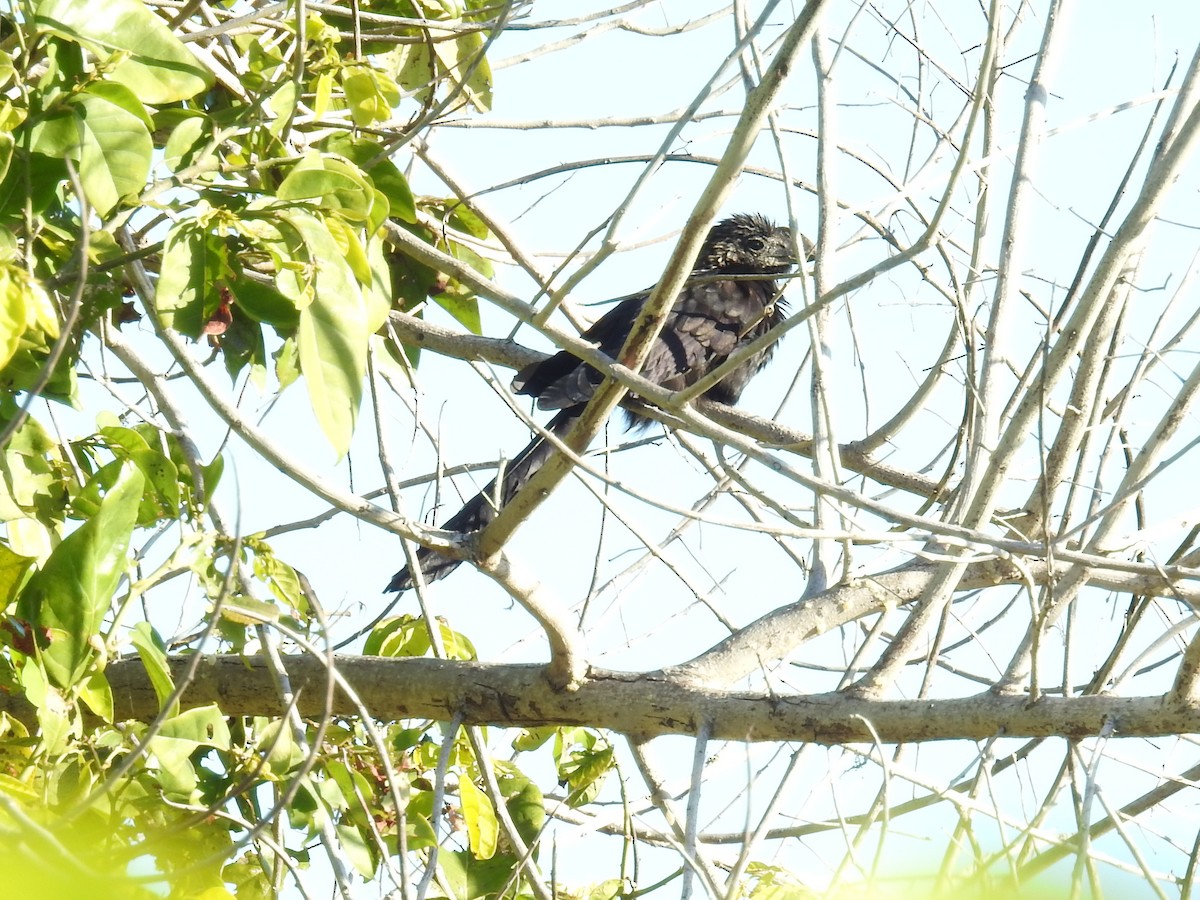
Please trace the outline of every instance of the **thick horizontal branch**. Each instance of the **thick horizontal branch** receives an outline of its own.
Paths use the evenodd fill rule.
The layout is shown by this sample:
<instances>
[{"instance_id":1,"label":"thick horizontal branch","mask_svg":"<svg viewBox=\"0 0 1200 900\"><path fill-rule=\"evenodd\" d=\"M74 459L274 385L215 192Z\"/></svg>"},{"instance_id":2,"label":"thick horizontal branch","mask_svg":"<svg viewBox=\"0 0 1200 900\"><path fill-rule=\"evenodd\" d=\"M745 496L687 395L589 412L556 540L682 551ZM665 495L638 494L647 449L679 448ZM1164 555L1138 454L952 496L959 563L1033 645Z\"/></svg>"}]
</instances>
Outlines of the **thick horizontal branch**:
<instances>
[{"instance_id":1,"label":"thick horizontal branch","mask_svg":"<svg viewBox=\"0 0 1200 900\"><path fill-rule=\"evenodd\" d=\"M584 724L642 737L670 734L695 734L706 720L713 739L741 741L802 741L830 744L874 741L871 729L885 743L959 739L980 740L995 736L1081 738L1098 734L1111 722L1117 736L1155 736L1200 732L1200 709L1151 697L1044 697L1032 703L1026 697L989 694L942 700L865 700L837 694L799 696L705 689L658 674L593 671L576 691L555 690L546 680L544 666L364 657L336 657L336 668L375 718L386 720L417 718L448 720L460 712L465 723L518 727ZM216 703L227 715L282 715L284 711L265 659L224 654L204 659L182 699L184 708ZM113 662L105 672L112 685L117 718L149 720L159 712L155 690L138 659ZM283 659L302 714L313 718L323 714L327 675L323 660L308 655ZM26 719L29 712L20 698L0 697L0 708ZM333 715L354 716L357 710L340 690L333 704ZM174 675L181 678L190 657L171 658Z\"/></svg>"}]
</instances>

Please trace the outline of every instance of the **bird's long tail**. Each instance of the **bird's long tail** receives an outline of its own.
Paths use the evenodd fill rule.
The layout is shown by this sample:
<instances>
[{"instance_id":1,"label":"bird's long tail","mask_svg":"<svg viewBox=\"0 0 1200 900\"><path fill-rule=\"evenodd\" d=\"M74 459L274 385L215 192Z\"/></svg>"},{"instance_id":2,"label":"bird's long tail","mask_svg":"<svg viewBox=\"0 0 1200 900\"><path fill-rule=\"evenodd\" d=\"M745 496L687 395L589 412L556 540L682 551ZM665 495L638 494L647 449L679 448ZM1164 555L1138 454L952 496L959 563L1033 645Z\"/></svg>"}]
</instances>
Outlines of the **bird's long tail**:
<instances>
[{"instance_id":1,"label":"bird's long tail","mask_svg":"<svg viewBox=\"0 0 1200 900\"><path fill-rule=\"evenodd\" d=\"M537 436L503 469L501 489L497 492L495 479L440 527L446 530L461 533L477 532L495 519L499 507L507 505L516 494L536 473L555 452L555 446L543 436ZM460 564L461 560L446 558L427 548L421 547L416 550L416 557L427 582L439 580L449 574ZM580 405L560 411L545 427L546 431L560 438L567 434L585 407ZM409 590L414 584L411 570L406 566L393 577L384 592Z\"/></svg>"}]
</instances>

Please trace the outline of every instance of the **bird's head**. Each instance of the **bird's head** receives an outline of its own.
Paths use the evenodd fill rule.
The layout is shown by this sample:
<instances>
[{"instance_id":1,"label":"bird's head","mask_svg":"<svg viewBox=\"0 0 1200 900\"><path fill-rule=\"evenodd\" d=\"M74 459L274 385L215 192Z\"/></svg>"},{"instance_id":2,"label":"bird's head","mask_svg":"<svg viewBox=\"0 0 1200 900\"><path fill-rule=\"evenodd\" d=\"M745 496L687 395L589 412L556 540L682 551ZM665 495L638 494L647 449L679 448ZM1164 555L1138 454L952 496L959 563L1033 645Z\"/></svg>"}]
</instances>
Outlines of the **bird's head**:
<instances>
[{"instance_id":1,"label":"bird's head","mask_svg":"<svg viewBox=\"0 0 1200 900\"><path fill-rule=\"evenodd\" d=\"M722 220L712 227L705 240L696 263L697 269L712 270L742 274L783 274L797 264L792 234L789 228L776 225L760 214L738 214Z\"/></svg>"}]
</instances>

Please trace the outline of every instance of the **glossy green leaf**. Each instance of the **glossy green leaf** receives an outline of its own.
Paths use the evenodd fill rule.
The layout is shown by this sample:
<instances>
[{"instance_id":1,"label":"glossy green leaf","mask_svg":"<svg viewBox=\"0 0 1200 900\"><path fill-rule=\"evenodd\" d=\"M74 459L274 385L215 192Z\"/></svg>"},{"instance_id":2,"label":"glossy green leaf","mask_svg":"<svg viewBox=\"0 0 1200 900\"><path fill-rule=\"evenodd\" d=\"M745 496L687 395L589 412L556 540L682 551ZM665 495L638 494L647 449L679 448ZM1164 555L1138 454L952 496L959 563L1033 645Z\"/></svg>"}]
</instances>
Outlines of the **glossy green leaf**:
<instances>
[{"instance_id":1,"label":"glossy green leaf","mask_svg":"<svg viewBox=\"0 0 1200 900\"><path fill-rule=\"evenodd\" d=\"M498 822L491 801L469 778L464 777L459 780L459 792L462 811L466 825L472 854L478 859L490 859L495 855L499 834Z\"/></svg>"},{"instance_id":2,"label":"glossy green leaf","mask_svg":"<svg viewBox=\"0 0 1200 900\"><path fill-rule=\"evenodd\" d=\"M0 608L5 608L15 597L24 579L26 573L34 562L35 558L17 553L5 543L0 543Z\"/></svg>"},{"instance_id":3,"label":"glossy green leaf","mask_svg":"<svg viewBox=\"0 0 1200 900\"><path fill-rule=\"evenodd\" d=\"M179 470L165 453L151 446L139 432L129 428L109 426L99 430L112 450L120 457L130 460L136 464L166 507L165 513L173 514L177 511L180 501Z\"/></svg>"},{"instance_id":4,"label":"glossy green leaf","mask_svg":"<svg viewBox=\"0 0 1200 900\"><path fill-rule=\"evenodd\" d=\"M347 453L358 415L366 370L366 352L369 335L367 308L359 285L328 229L316 217L289 210L285 216L303 236L311 260L320 260L313 274L315 291L312 304L301 311L296 337L301 371L305 378L313 410L324 433L339 456Z\"/></svg>"},{"instance_id":5,"label":"glossy green leaf","mask_svg":"<svg viewBox=\"0 0 1200 900\"><path fill-rule=\"evenodd\" d=\"M165 645L149 623L144 621L136 624L131 631L130 638L140 658L157 696L160 712L164 712L169 716L176 716L179 711L178 701L168 709L163 706L174 690L174 681L168 664Z\"/></svg>"},{"instance_id":6,"label":"glossy green leaf","mask_svg":"<svg viewBox=\"0 0 1200 900\"><path fill-rule=\"evenodd\" d=\"M231 746L231 736L225 715L216 703L187 710L164 721L159 731L160 736L190 742L194 747L207 746L222 750L228 750Z\"/></svg>"},{"instance_id":7,"label":"glossy green leaf","mask_svg":"<svg viewBox=\"0 0 1200 900\"><path fill-rule=\"evenodd\" d=\"M95 515L64 539L26 585L18 601L18 616L34 624L52 631L52 640L43 655L48 673L59 685L71 685L80 677L92 655L90 641L97 634L117 586L128 565L128 548L144 486L144 478L134 464L125 463L113 487L109 490Z\"/></svg>"},{"instance_id":8,"label":"glossy green leaf","mask_svg":"<svg viewBox=\"0 0 1200 900\"><path fill-rule=\"evenodd\" d=\"M81 142L78 118L70 112L62 111L38 119L30 123L30 150L36 154L57 159L79 160Z\"/></svg>"},{"instance_id":9,"label":"glossy green leaf","mask_svg":"<svg viewBox=\"0 0 1200 900\"><path fill-rule=\"evenodd\" d=\"M341 254L360 285L370 285L372 276L370 265L360 238L361 232L340 219L332 216L326 220L326 224Z\"/></svg>"},{"instance_id":10,"label":"glossy green leaf","mask_svg":"<svg viewBox=\"0 0 1200 900\"><path fill-rule=\"evenodd\" d=\"M335 827L339 840L339 846L340 850L350 862L358 874L365 879L370 879L373 875L376 868L374 848L366 839L359 828L352 825L338 823Z\"/></svg>"},{"instance_id":11,"label":"glossy green leaf","mask_svg":"<svg viewBox=\"0 0 1200 900\"><path fill-rule=\"evenodd\" d=\"M25 153L18 147L12 164L0 185L0 219L10 223L24 220L27 205L31 213L36 216L57 205L60 199L59 190L67 178L66 155L44 155L40 153ZM71 127L70 158L77 159L78 143L78 130L75 117L70 114L59 118Z\"/></svg>"},{"instance_id":12,"label":"glossy green leaf","mask_svg":"<svg viewBox=\"0 0 1200 900\"><path fill-rule=\"evenodd\" d=\"M394 81L384 73L365 65L361 65L347 69L343 77L343 88L352 119L356 125L365 126L377 122L387 121L391 116L392 110L400 101L400 90Z\"/></svg>"},{"instance_id":13,"label":"glossy green leaf","mask_svg":"<svg viewBox=\"0 0 1200 900\"><path fill-rule=\"evenodd\" d=\"M469 850L449 852L443 851L438 858L444 877L454 896L460 900L474 900L474 898L495 897L510 884L516 861L511 855L499 854L490 859L476 859ZM522 891L518 896L527 896Z\"/></svg>"},{"instance_id":14,"label":"glossy green leaf","mask_svg":"<svg viewBox=\"0 0 1200 900\"><path fill-rule=\"evenodd\" d=\"M258 735L257 743L259 750L266 753L267 774L275 779L284 780L291 776L297 766L302 764L306 756L304 750L296 743L290 725L279 720L260 720L257 727Z\"/></svg>"},{"instance_id":15,"label":"glossy green leaf","mask_svg":"<svg viewBox=\"0 0 1200 900\"><path fill-rule=\"evenodd\" d=\"M323 208L336 212L353 221L362 223L367 220L374 202L374 190L367 178L352 164L336 158L310 154L289 172L275 194L281 201L316 200Z\"/></svg>"},{"instance_id":16,"label":"glossy green leaf","mask_svg":"<svg viewBox=\"0 0 1200 900\"><path fill-rule=\"evenodd\" d=\"M0 370L6 365L17 351L25 330L27 312L24 293L12 279L5 277L0 282Z\"/></svg>"},{"instance_id":17,"label":"glossy green leaf","mask_svg":"<svg viewBox=\"0 0 1200 900\"><path fill-rule=\"evenodd\" d=\"M248 279L244 279L229 286L234 298L236 307L255 320L289 332L294 330L298 325L299 315L295 304L287 297L270 285Z\"/></svg>"},{"instance_id":18,"label":"glossy green leaf","mask_svg":"<svg viewBox=\"0 0 1200 900\"><path fill-rule=\"evenodd\" d=\"M110 77L131 89L148 103L163 104L187 99L207 89L213 78L162 20L146 5L136 0L43 0L36 9L35 22L40 27L85 44L103 59L119 50L129 54L113 70Z\"/></svg>"},{"instance_id":19,"label":"glossy green leaf","mask_svg":"<svg viewBox=\"0 0 1200 900\"><path fill-rule=\"evenodd\" d=\"M114 703L112 689L107 679L101 671L93 671L79 684L79 697L94 714L106 722L112 722L114 718Z\"/></svg>"},{"instance_id":20,"label":"glossy green leaf","mask_svg":"<svg viewBox=\"0 0 1200 900\"><path fill-rule=\"evenodd\" d=\"M15 141L10 130L0 130L0 180L2 180L7 174L10 163L12 159L15 147Z\"/></svg>"},{"instance_id":21,"label":"glossy green leaf","mask_svg":"<svg viewBox=\"0 0 1200 900\"><path fill-rule=\"evenodd\" d=\"M46 673L36 660L30 659L20 668L20 681L28 701L35 707L41 742L45 751L51 754L61 752L72 729L70 710L60 691L47 681Z\"/></svg>"},{"instance_id":22,"label":"glossy green leaf","mask_svg":"<svg viewBox=\"0 0 1200 900\"><path fill-rule=\"evenodd\" d=\"M505 804L518 832L527 845L532 845L541 830L546 818L542 792L534 782L527 777L521 776L509 776L500 779L500 787L506 798Z\"/></svg>"},{"instance_id":23,"label":"glossy green leaf","mask_svg":"<svg viewBox=\"0 0 1200 900\"><path fill-rule=\"evenodd\" d=\"M327 141L326 148L331 152L344 156L365 172L376 188L382 192L387 199L390 208L389 215L411 223L416 223L416 206L411 190L406 179L394 163L381 155L385 150L378 141L360 138L356 139L340 134Z\"/></svg>"},{"instance_id":24,"label":"glossy green leaf","mask_svg":"<svg viewBox=\"0 0 1200 900\"><path fill-rule=\"evenodd\" d=\"M457 50L457 60L461 69L455 75L467 75L463 85L465 94L471 104L480 112L487 112L492 108L493 98L492 86L493 82L490 64L483 54L486 39L482 33L472 32L463 35L453 44ZM434 45L440 49L444 46L449 46L450 41Z\"/></svg>"},{"instance_id":25,"label":"glossy green leaf","mask_svg":"<svg viewBox=\"0 0 1200 900\"><path fill-rule=\"evenodd\" d=\"M145 111L135 95L122 85L98 83L77 96L75 106L79 114L80 156L80 177L89 201L101 216L108 214L122 198L139 193L145 185L150 169L153 144Z\"/></svg>"},{"instance_id":26,"label":"glossy green leaf","mask_svg":"<svg viewBox=\"0 0 1200 900\"><path fill-rule=\"evenodd\" d=\"M298 378L300 374L297 343L293 338L286 339L273 356L275 363L275 373L281 391L288 387Z\"/></svg>"},{"instance_id":27,"label":"glossy green leaf","mask_svg":"<svg viewBox=\"0 0 1200 900\"><path fill-rule=\"evenodd\" d=\"M219 238L203 231L195 222L183 222L173 227L165 239L161 269L156 288L155 304L163 324L189 337L198 338L212 306L215 306L215 288L226 276L226 250Z\"/></svg>"},{"instance_id":28,"label":"glossy green leaf","mask_svg":"<svg viewBox=\"0 0 1200 900\"><path fill-rule=\"evenodd\" d=\"M204 148L211 136L209 130L211 123L206 117L199 115L191 115L182 119L173 129L167 140L163 153L164 161L172 172L178 172L195 162L196 155Z\"/></svg>"}]
</instances>

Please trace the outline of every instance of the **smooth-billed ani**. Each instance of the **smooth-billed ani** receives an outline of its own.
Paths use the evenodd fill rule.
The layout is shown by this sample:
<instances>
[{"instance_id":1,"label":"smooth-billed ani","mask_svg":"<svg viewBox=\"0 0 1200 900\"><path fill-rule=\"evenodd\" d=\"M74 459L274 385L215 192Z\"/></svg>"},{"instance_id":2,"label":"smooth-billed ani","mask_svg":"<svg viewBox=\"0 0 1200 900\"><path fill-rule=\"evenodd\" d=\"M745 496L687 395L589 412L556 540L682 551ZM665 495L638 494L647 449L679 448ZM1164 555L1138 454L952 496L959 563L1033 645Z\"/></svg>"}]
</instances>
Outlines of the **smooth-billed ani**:
<instances>
[{"instance_id":1,"label":"smooth-billed ani","mask_svg":"<svg viewBox=\"0 0 1200 900\"><path fill-rule=\"evenodd\" d=\"M671 390L682 390L719 366L735 350L752 341L782 322L787 309L775 280L761 277L786 273L797 261L790 228L776 226L763 216L742 214L722 220L709 231L690 277L679 294L640 372L643 377ZM519 371L511 384L517 393L536 397L538 408L559 410L545 428L560 439L568 433L605 376L567 351L563 351ZM494 480L440 527L460 534L480 530L496 517L496 501L505 506L555 452L552 443L538 436L505 467L499 493ZM650 291L626 297L581 335L609 357L617 358ZM742 363L704 393L706 397L728 404L736 403L749 380L771 359L774 344ZM444 577L461 563L423 547L415 552L428 582ZM394 576L384 592L408 590L414 582L407 566ZM649 421L628 409L629 424L643 426Z\"/></svg>"}]
</instances>

